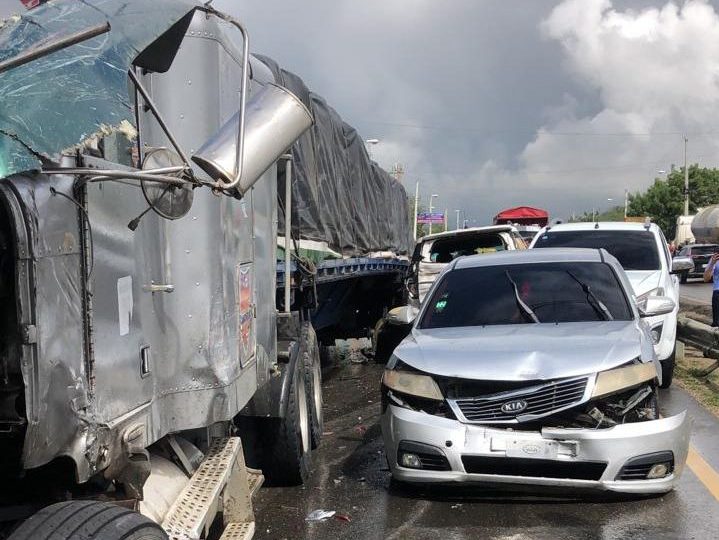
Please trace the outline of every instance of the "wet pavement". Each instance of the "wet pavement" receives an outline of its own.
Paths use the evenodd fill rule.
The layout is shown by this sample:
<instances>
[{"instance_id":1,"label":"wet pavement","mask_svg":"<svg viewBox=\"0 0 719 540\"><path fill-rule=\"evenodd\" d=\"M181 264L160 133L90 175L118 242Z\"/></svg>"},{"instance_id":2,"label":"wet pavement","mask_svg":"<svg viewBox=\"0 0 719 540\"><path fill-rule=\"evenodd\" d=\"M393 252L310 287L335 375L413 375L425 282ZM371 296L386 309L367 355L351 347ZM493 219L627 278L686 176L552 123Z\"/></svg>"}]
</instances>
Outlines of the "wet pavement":
<instances>
[{"instance_id":1,"label":"wet pavement","mask_svg":"<svg viewBox=\"0 0 719 540\"><path fill-rule=\"evenodd\" d=\"M618 500L604 497L580 498L555 494L550 497L529 493L521 494L479 487L457 489L419 488L399 486L392 482L385 460L379 425L380 406L378 389L382 366L368 364L346 366L327 376L325 383L325 434L321 447L314 452L312 477L307 486L292 488L263 488L256 497L257 539L472 539L476 538L514 540L537 539L709 539L719 537L719 492L712 493L712 476L719 468L719 421L677 386L663 393L662 408L665 415L687 409L694 420L692 443L695 454L708 469L693 466L703 478L702 482L691 467L687 467L677 489L672 493L659 497L629 500ZM304 517L315 509L335 510L343 518L311 523Z\"/></svg>"}]
</instances>

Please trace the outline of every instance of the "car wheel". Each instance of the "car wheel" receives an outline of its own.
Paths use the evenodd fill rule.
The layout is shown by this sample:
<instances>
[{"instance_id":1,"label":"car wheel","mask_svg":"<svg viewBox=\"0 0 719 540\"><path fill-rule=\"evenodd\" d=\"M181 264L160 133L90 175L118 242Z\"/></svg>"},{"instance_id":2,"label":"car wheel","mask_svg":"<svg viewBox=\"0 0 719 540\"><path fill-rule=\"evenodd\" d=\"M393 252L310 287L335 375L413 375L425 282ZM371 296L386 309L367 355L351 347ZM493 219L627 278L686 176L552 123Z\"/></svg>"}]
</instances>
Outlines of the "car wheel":
<instances>
[{"instance_id":1,"label":"car wheel","mask_svg":"<svg viewBox=\"0 0 719 540\"><path fill-rule=\"evenodd\" d=\"M676 345L671 355L666 359L660 362L662 369L662 382L660 388L664 389L669 388L672 384L675 366L676 350Z\"/></svg>"}]
</instances>

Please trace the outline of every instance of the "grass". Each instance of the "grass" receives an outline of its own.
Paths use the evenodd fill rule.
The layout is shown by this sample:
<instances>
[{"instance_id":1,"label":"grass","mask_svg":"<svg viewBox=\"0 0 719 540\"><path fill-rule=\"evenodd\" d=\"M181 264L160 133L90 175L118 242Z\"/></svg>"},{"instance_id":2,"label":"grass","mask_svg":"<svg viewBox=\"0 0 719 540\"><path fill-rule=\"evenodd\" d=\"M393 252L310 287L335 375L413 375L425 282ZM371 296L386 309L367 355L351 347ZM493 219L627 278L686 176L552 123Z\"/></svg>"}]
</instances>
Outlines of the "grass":
<instances>
[{"instance_id":1,"label":"grass","mask_svg":"<svg viewBox=\"0 0 719 540\"><path fill-rule=\"evenodd\" d=\"M678 360L675 372L675 381L698 401L714 414L719 417L719 369L715 370L712 374L707 377L701 377L700 374L702 373L714 363L714 360L703 357L700 351L687 346L683 357L678 356Z\"/></svg>"}]
</instances>

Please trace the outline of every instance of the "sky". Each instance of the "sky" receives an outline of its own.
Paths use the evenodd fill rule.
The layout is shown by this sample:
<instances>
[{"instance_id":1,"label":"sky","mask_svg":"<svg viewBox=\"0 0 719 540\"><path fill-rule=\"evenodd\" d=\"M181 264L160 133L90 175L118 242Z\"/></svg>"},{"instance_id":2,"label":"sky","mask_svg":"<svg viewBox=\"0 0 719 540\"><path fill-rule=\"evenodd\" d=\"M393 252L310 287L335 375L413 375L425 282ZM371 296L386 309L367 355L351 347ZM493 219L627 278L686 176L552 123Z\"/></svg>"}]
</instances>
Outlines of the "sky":
<instances>
[{"instance_id":1,"label":"sky","mask_svg":"<svg viewBox=\"0 0 719 540\"><path fill-rule=\"evenodd\" d=\"M438 194L434 205L454 218L457 208L474 224L487 224L500 209L526 204L546 208L555 219L567 219L571 214L623 204L625 191L642 191L673 165L682 166L686 133L689 162L707 166L719 166L719 1L699 0L285 0L214 0L214 6L240 18L249 30L251 51L271 56L285 68L300 75L313 91L321 95L367 139L380 139L370 153L386 170L401 162L405 171L402 181L411 195L419 180L421 202L426 205L430 194ZM0 0L1 15L17 0Z\"/></svg>"},{"instance_id":2,"label":"sky","mask_svg":"<svg viewBox=\"0 0 719 540\"><path fill-rule=\"evenodd\" d=\"M404 183L410 193L419 179L421 200L426 204L430 193L437 193L436 205L454 217L457 208L479 224L487 224L500 209L517 205L535 205L548 209L554 218L565 219L572 214L623 203L625 191L645 190L662 172L683 164L685 132L688 138L688 161L706 166L719 165L719 15L711 3L701 0L676 1L604 0L316 0L297 2L278 0L215 0L215 5L241 18L249 29L252 50L273 56L282 66L300 75L312 90L324 96L364 137L381 140L370 148L374 158L388 170L396 161L404 165Z\"/></svg>"}]
</instances>

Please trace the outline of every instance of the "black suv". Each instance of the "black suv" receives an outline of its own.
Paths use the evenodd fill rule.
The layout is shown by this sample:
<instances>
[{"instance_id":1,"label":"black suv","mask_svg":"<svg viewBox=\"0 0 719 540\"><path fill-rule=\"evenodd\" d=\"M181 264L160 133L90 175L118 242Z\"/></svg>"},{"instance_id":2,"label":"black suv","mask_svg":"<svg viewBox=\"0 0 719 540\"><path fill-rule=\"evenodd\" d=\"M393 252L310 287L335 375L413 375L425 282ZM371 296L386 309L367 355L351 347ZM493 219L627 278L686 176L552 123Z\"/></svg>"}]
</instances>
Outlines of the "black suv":
<instances>
[{"instance_id":1,"label":"black suv","mask_svg":"<svg viewBox=\"0 0 719 540\"><path fill-rule=\"evenodd\" d=\"M719 244L687 244L676 253L676 257L690 257L694 264L694 269L680 273L680 279L681 283L686 283L689 277L701 277L713 253L719 252Z\"/></svg>"}]
</instances>

